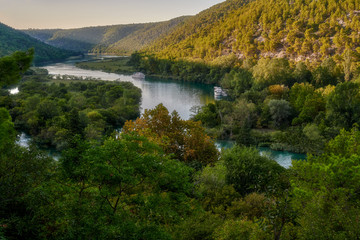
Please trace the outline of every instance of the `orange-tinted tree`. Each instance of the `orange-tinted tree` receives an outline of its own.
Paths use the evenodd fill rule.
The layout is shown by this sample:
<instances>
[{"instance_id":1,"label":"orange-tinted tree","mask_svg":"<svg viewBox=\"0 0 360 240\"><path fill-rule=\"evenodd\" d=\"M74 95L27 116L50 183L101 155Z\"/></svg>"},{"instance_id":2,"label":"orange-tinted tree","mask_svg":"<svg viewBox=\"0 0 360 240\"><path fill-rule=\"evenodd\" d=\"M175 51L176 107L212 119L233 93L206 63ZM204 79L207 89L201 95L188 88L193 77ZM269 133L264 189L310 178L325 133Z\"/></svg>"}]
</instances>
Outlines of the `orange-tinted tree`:
<instances>
[{"instance_id":1,"label":"orange-tinted tree","mask_svg":"<svg viewBox=\"0 0 360 240\"><path fill-rule=\"evenodd\" d=\"M174 154L178 160L188 163L200 163L203 165L215 162L218 158L218 152L213 141L206 133L200 122L196 122L191 120L182 120L176 111L170 114L168 110L161 103L153 109L146 110L142 117L134 121L127 121L123 128L123 133L128 133L135 132L159 144L167 154Z\"/></svg>"}]
</instances>

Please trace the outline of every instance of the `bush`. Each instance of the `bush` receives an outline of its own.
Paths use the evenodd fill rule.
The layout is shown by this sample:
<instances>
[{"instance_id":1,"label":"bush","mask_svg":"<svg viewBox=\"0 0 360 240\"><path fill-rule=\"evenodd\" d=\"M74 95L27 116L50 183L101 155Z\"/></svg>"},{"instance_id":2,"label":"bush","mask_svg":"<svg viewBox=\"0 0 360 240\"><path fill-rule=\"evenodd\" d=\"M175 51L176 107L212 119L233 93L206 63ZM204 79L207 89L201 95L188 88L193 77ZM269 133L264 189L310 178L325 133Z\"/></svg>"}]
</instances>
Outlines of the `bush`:
<instances>
[{"instance_id":1,"label":"bush","mask_svg":"<svg viewBox=\"0 0 360 240\"><path fill-rule=\"evenodd\" d=\"M280 175L286 170L275 161L259 155L259 153L256 149L236 146L231 149L226 150L223 154L222 158L224 161L227 169L226 178L227 184L233 184L235 188L240 194L245 195L252 192L264 192L272 188L277 188Z\"/></svg>"}]
</instances>

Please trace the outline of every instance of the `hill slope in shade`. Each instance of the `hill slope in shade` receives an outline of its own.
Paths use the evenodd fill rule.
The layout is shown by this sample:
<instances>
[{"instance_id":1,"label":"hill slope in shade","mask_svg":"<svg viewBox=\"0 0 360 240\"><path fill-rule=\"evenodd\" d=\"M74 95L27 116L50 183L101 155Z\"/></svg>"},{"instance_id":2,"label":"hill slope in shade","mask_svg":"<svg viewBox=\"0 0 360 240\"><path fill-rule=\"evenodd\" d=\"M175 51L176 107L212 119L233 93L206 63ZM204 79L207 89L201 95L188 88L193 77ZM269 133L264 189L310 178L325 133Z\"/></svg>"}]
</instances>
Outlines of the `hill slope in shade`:
<instances>
[{"instance_id":1,"label":"hill slope in shade","mask_svg":"<svg viewBox=\"0 0 360 240\"><path fill-rule=\"evenodd\" d=\"M352 0L335 1L329 0L256 0L250 1L228 0L202 12L188 20L166 37L155 42L147 51L156 53L161 58L203 59L208 62L225 55L235 55L239 58L254 57L285 57L295 60L317 60L329 56L343 54L345 49L350 49L360 54L360 0Z\"/></svg>"},{"instance_id":2,"label":"hill slope in shade","mask_svg":"<svg viewBox=\"0 0 360 240\"><path fill-rule=\"evenodd\" d=\"M36 29L22 30L31 36L47 43L53 46L69 50L85 52L105 53L128 54L141 49L163 36L170 33L177 26L190 17L184 16L167 21L152 23L115 25L109 26L90 27L66 30L56 29L46 29L44 30Z\"/></svg>"},{"instance_id":3,"label":"hill slope in shade","mask_svg":"<svg viewBox=\"0 0 360 240\"><path fill-rule=\"evenodd\" d=\"M59 49L44 43L39 40L35 39L24 33L18 30L16 30L4 24L0 23L0 57L3 56L8 55L16 51L21 50L25 51L31 48L35 48L35 56L34 61L35 63L46 62L50 61L61 60L76 54L76 53Z\"/></svg>"}]
</instances>

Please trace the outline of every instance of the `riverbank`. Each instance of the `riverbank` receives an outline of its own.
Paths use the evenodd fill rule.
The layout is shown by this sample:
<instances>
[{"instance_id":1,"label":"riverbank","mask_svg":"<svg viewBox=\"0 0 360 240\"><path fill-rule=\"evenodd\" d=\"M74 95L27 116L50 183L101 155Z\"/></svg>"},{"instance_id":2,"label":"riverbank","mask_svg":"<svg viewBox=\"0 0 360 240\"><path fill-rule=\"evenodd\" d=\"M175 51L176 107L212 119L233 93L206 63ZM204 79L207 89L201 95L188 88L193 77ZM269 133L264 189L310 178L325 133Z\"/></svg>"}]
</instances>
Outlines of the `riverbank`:
<instances>
[{"instance_id":1,"label":"riverbank","mask_svg":"<svg viewBox=\"0 0 360 240\"><path fill-rule=\"evenodd\" d=\"M76 63L76 67L87 70L99 70L110 73L127 74L132 74L137 71L136 70L133 66L129 65L129 57L110 57L108 58L94 59Z\"/></svg>"},{"instance_id":2,"label":"riverbank","mask_svg":"<svg viewBox=\"0 0 360 240\"><path fill-rule=\"evenodd\" d=\"M112 56L105 58L101 57L100 59L90 59L76 63L75 66L82 69L87 70L94 70L102 71L108 73L112 73L130 75L140 70L131 65L130 61L130 57L126 56L118 56L116 57ZM157 73L152 74L146 73L146 77L150 78L166 80L171 80L184 81L180 77L173 75L167 75L155 74Z\"/></svg>"},{"instance_id":3,"label":"riverbank","mask_svg":"<svg viewBox=\"0 0 360 240\"><path fill-rule=\"evenodd\" d=\"M256 109L258 104L260 107L264 97L260 95L270 94L263 91L254 91L248 94L252 102L239 101L229 101L213 102L208 106L204 106L192 113L194 120L198 120L202 122L207 129L207 133L216 139L234 140L241 144L262 147L268 147L275 151L286 151L303 154L310 152L315 153L319 150L314 148L314 146L318 147L318 143L312 143L305 146L302 140L296 142L286 139L286 134L293 135L293 139L297 139L298 137L291 127L282 129L272 128L271 117L267 106L265 106L265 114L256 117L263 122L255 123L254 118L261 109ZM132 64L131 58L125 57L115 57L113 58L104 58L77 63L76 66L84 69L99 70L112 73L121 72ZM162 80L168 81L168 76L156 74L157 75L147 75L147 81L151 81L155 78L155 81ZM176 82L183 84L187 82L175 76L171 77ZM235 126L237 121L239 121L240 128ZM133 72L138 71L138 68L133 67ZM213 92L212 85L209 85L209 89ZM244 115L245 119L241 120L241 115ZM164 101L169 101L170 97ZM259 103L256 102L259 97ZM258 129L256 125L260 126ZM195 73L189 73L190 75ZM250 124L253 126L248 126Z\"/></svg>"}]
</instances>

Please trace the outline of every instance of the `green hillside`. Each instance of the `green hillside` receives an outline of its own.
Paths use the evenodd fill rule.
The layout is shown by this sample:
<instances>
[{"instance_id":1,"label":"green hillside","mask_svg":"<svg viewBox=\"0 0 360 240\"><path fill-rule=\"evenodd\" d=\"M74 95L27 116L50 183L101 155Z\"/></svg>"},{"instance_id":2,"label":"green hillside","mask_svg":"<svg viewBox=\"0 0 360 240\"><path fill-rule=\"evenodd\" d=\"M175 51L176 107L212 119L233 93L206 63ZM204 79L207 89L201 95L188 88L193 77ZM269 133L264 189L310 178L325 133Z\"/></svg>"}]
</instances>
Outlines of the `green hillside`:
<instances>
[{"instance_id":1,"label":"green hillside","mask_svg":"<svg viewBox=\"0 0 360 240\"><path fill-rule=\"evenodd\" d=\"M129 54L137 50L139 50L147 46L164 35L168 34L177 26L189 17L184 16L167 21L154 23L132 24L116 25L108 26L90 27L75 29L63 30L59 29L55 30L49 29L44 30L34 29L24 30L24 32L49 44L61 48L75 51L88 52L108 53L123 54Z\"/></svg>"},{"instance_id":2,"label":"green hillside","mask_svg":"<svg viewBox=\"0 0 360 240\"><path fill-rule=\"evenodd\" d=\"M8 55L16 51L21 50L25 51L30 48L35 48L35 57L34 59L35 63L45 62L64 59L74 54L74 52L66 51L54 47L46 44L25 34L22 32L14 29L4 24L0 23L0 56Z\"/></svg>"},{"instance_id":3,"label":"green hillside","mask_svg":"<svg viewBox=\"0 0 360 240\"><path fill-rule=\"evenodd\" d=\"M168 58L203 59L209 62L221 56L233 54L239 58L254 57L285 57L295 60L320 60L326 56L341 55L346 48L360 53L360 1L354 0L335 1L331 0L259 0L249 1L229 0L200 13L175 30L166 37L158 41L146 50L156 52L158 56Z\"/></svg>"}]
</instances>

